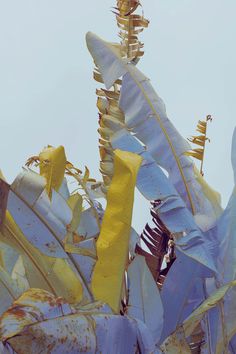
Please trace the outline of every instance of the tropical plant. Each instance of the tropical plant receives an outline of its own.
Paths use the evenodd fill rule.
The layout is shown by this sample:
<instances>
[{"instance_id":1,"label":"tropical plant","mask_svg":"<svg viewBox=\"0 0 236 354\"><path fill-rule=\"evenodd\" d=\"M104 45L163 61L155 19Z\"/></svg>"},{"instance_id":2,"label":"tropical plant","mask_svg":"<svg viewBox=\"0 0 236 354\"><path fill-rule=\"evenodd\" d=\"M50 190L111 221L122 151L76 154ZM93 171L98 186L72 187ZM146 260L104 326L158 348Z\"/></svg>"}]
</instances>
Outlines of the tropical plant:
<instances>
[{"instance_id":1,"label":"tropical plant","mask_svg":"<svg viewBox=\"0 0 236 354\"><path fill-rule=\"evenodd\" d=\"M102 87L97 90L97 105L99 112L99 141L101 181L91 178L88 166L84 172L68 161L63 147L48 146L38 155L29 158L24 169L10 186L0 174L0 353L34 354L45 353L198 353L236 353L236 273L235 238L236 192L235 186L227 208L223 211L220 204L220 195L207 184L203 176L203 166L207 137L207 125L212 116L198 122L197 130L200 134L188 140L198 146L194 149L179 133L167 116L165 105L152 87L148 78L136 67L143 54L143 45L138 36L148 25L138 0L117 0L114 10L119 30L120 43L109 43L89 32L86 37L87 45L95 63L94 78ZM132 227L132 217L135 188L150 202L152 224L148 222L140 236ZM232 163L236 182L236 134L235 130L232 147ZM76 180L77 188L71 192L68 187L70 179ZM192 157L201 161L200 171L195 167Z\"/></svg>"}]
</instances>

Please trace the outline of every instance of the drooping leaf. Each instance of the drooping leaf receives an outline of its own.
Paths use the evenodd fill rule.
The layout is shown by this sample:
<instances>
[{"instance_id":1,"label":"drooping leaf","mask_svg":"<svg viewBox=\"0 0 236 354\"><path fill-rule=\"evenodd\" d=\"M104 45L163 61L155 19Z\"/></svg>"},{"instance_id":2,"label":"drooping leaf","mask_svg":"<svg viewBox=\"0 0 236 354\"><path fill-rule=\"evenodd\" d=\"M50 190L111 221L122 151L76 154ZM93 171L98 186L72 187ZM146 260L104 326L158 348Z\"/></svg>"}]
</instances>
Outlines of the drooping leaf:
<instances>
[{"instance_id":1,"label":"drooping leaf","mask_svg":"<svg viewBox=\"0 0 236 354\"><path fill-rule=\"evenodd\" d=\"M125 114L127 128L133 132L137 138L141 140L146 146L155 160L169 172L171 180L191 211L194 213L206 214L213 218L213 223L222 210L218 204L218 215L215 215L215 209L211 207L212 201L208 199L195 177L193 163L184 153L189 150L189 145L178 133L167 117L164 105L162 101L157 95L150 84L147 78L131 64L127 63L112 46L111 44L101 40L95 34L87 33L87 45L101 73L108 89L116 79L123 75L120 102L119 106Z\"/></svg>"},{"instance_id":2,"label":"drooping leaf","mask_svg":"<svg viewBox=\"0 0 236 354\"><path fill-rule=\"evenodd\" d=\"M120 49L110 43L106 46L102 45L98 45L95 41L99 38L90 32L86 36L86 40L88 48L93 58L96 65L99 69L101 77L107 89L110 89L116 81L118 79L123 76L126 70L123 64L129 62L128 58L123 58L121 62L120 61L121 56ZM110 51L112 51L112 55L110 55ZM102 60L102 52L104 58Z\"/></svg>"},{"instance_id":3,"label":"drooping leaf","mask_svg":"<svg viewBox=\"0 0 236 354\"><path fill-rule=\"evenodd\" d=\"M132 153L116 150L115 153L115 169L113 178L107 196L107 206L103 220L100 234L97 243L97 254L98 260L95 266L92 281L92 288L95 298L103 301L109 304L114 311L118 313L119 311L124 273L127 262L131 224L135 185L138 171L142 161L141 157Z\"/></svg>"},{"instance_id":4,"label":"drooping leaf","mask_svg":"<svg viewBox=\"0 0 236 354\"><path fill-rule=\"evenodd\" d=\"M137 179L137 187L144 197L151 201L155 200L160 202L155 204L155 211L162 222L169 231L170 233L178 235L178 240L176 240L176 246L183 252L211 269L215 269L214 263L207 251L206 246L207 240L205 240L203 234L196 224L194 219L175 189L161 169L137 139L125 131L121 131L116 134L112 140L112 145L114 149L117 148L133 152L139 154L143 157L143 162L139 171Z\"/></svg>"}]
</instances>

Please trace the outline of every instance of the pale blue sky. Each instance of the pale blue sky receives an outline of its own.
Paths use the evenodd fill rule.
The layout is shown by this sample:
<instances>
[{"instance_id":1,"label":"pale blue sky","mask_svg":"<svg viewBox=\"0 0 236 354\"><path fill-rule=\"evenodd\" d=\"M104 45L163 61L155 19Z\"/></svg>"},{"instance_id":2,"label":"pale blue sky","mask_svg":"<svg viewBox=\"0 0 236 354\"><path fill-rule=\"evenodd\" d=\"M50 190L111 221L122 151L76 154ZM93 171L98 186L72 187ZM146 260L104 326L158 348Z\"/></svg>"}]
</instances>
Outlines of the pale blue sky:
<instances>
[{"instance_id":1,"label":"pale blue sky","mask_svg":"<svg viewBox=\"0 0 236 354\"><path fill-rule=\"evenodd\" d=\"M99 159L97 145L97 116L95 90L96 85L92 79L93 64L86 48L84 37L88 29L108 40L117 41L115 20L109 10L116 2L111 0L94 1L70 0L0 0L0 129L1 133L0 146L0 167L10 182L19 171L27 158L36 154L47 144L57 145L61 144L65 146L69 160L81 167L87 164L95 177L99 178L98 165ZM236 31L236 0L142 0L145 16L151 20L149 29L145 30L142 37L145 43L145 55L139 66L151 80L158 93L165 101L170 118L183 135L187 137L194 133L196 122L211 113L215 119L208 130L212 142L207 149L205 164L205 176L208 182L221 193L224 206L233 188L233 177L230 162L230 148L233 129L236 124L235 91L236 73L235 69L236 57L235 43ZM139 227L145 223L147 212L136 206L134 223Z\"/></svg>"}]
</instances>

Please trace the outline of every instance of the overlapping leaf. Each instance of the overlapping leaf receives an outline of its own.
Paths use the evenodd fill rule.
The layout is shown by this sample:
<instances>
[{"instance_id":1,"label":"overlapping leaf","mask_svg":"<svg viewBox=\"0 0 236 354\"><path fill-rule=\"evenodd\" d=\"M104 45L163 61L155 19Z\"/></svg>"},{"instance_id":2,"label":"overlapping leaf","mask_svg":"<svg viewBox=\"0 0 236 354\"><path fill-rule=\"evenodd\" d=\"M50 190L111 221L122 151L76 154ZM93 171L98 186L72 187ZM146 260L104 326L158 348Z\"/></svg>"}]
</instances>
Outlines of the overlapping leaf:
<instances>
[{"instance_id":1,"label":"overlapping leaf","mask_svg":"<svg viewBox=\"0 0 236 354\"><path fill-rule=\"evenodd\" d=\"M84 287L84 297L90 299L88 284L90 283L92 270L96 260L95 244L93 239L81 242L66 252L63 240L67 235L72 222L72 231L78 227L79 221L74 222L71 208L60 194L53 190L51 194L51 201L45 191L45 179L35 173L26 171L19 175L12 185L8 198L8 207L21 229L21 231L17 228L16 232L12 231L13 219L9 228L4 228L4 239L9 232L12 236L6 240L10 242L12 247L16 247L24 257L24 261L33 272L37 267L37 273L44 283L41 283L38 278L38 284L42 284L42 288L52 291L55 294L65 296L69 301L76 302L80 301L82 297L82 287ZM90 236L95 236L99 231L90 222L90 230L96 232ZM45 259L40 259L39 254L43 251ZM35 284L33 274L29 284ZM87 220L88 213L80 219ZM78 252L73 253L77 245ZM6 225L10 220L8 216ZM40 236L44 234L44 239ZM81 269L78 265L80 261ZM13 237L14 242L10 241ZM64 272L60 274L63 268ZM93 220L92 214L90 219ZM29 273L27 277L31 277Z\"/></svg>"},{"instance_id":2,"label":"overlapping leaf","mask_svg":"<svg viewBox=\"0 0 236 354\"><path fill-rule=\"evenodd\" d=\"M67 162L63 146L55 149L49 145L40 155L29 159L28 164L35 162L39 165L40 175L31 171L25 171L19 175L11 186L6 183L0 172L0 314L6 311L0 319L0 352L8 353L98 353L159 353L158 344L164 353L221 353L235 350L236 323L235 318L235 241L236 195L234 190L228 206L220 219L221 211L219 195L209 187L201 175L206 138L207 122L199 120L197 128L199 134L190 140L198 146L190 151L190 145L183 139L167 117L164 103L155 92L147 78L135 66L143 54L142 45L138 37L148 22L139 11L141 2L135 0L117 0L115 9L121 44L106 43L90 32L87 36L87 44L95 62L94 78L107 87L97 90L99 115L100 153L101 158L100 167L103 177L103 184L91 178L87 166L84 173ZM133 201L135 184L146 199L152 202L153 229L147 224L141 236L142 248L138 235L131 227ZM168 240L175 249L177 258L165 273L165 281L160 294L157 285L164 255L168 250ZM75 178L83 192L70 194L64 173ZM235 132L232 151L232 161L236 177L236 136ZM105 216L101 205L94 198L107 198ZM194 157L201 161L200 174L189 157ZM93 302L93 297L101 301Z\"/></svg>"},{"instance_id":3,"label":"overlapping leaf","mask_svg":"<svg viewBox=\"0 0 236 354\"><path fill-rule=\"evenodd\" d=\"M181 137L167 117L164 104L154 91L147 78L133 65L122 59L118 52L114 49L112 45L100 39L92 33L87 33L87 44L91 54L101 73L105 84L108 88L121 76L123 76L122 81L121 95L119 106L125 115L125 120L127 128L133 132L138 139L142 141L153 157L158 163L168 171L170 179L190 210L194 213L206 214L214 221L221 211L218 195L212 192L207 194L202 186L201 178L197 176L192 161L185 154L190 148L187 142Z\"/></svg>"},{"instance_id":4,"label":"overlapping leaf","mask_svg":"<svg viewBox=\"0 0 236 354\"><path fill-rule=\"evenodd\" d=\"M163 324L163 309L162 302L160 296L159 291L153 278L146 264L144 257L140 256L136 256L128 268L128 285L129 301L128 305L127 314L132 317L136 318L144 322L149 329L152 334L155 343L158 343L161 335Z\"/></svg>"},{"instance_id":5,"label":"overlapping leaf","mask_svg":"<svg viewBox=\"0 0 236 354\"><path fill-rule=\"evenodd\" d=\"M235 185L228 204L222 216L219 220L217 226L214 230L214 237L218 240L219 244L217 258L217 265L218 273L213 286L223 285L229 282L236 280L236 258L235 253L236 241L236 188ZM211 337L210 340L212 349L215 353L220 354L223 350L224 347L228 347L230 340L236 333L236 321L235 317L236 305L236 292L234 287L225 297L216 309L210 311L209 316ZM233 135L231 159L234 173L236 173L236 162L235 158L236 152L236 129ZM208 287L210 292L212 287Z\"/></svg>"},{"instance_id":6,"label":"overlapping leaf","mask_svg":"<svg viewBox=\"0 0 236 354\"><path fill-rule=\"evenodd\" d=\"M38 289L30 289L19 298L7 312L2 316L0 324L0 339L4 347L10 348L14 350L19 354L27 353L38 354L46 351L54 354L69 353L93 353L97 352L106 353L110 353L114 352L127 354L132 353L139 349L144 353L154 352L155 348L154 343L147 329L144 324L140 324L136 321L123 316L113 315L107 306L95 304L76 310L67 303L61 298L56 298L48 292Z\"/></svg>"},{"instance_id":7,"label":"overlapping leaf","mask_svg":"<svg viewBox=\"0 0 236 354\"><path fill-rule=\"evenodd\" d=\"M194 330L202 319L205 313L217 305L224 297L228 291L232 288L236 286L236 281L233 281L218 289L208 298L194 311L191 314L176 331L176 332L166 339L162 346L164 353L174 353L173 349L176 350L176 353L181 353L181 349L185 351L185 349L182 345L180 338L181 338L180 334L182 335L182 339L186 341L187 336L188 338ZM186 352L186 353L190 353L191 350L187 351L187 344L185 341ZM222 350L226 350L226 348L222 348ZM217 351L217 353L222 353L222 351L220 352Z\"/></svg>"},{"instance_id":8,"label":"overlapping leaf","mask_svg":"<svg viewBox=\"0 0 236 354\"><path fill-rule=\"evenodd\" d=\"M172 267L165 281L162 296L165 314L165 319L162 340L193 310L194 306L198 305L204 298L202 294L196 293L194 302L192 301L186 311L186 305L191 299L197 279L201 279L212 274L204 271L202 264L213 270L216 270L212 256L211 248L214 248L214 244L211 239L205 238L195 222L193 217L186 207L176 191L168 179L160 168L150 155L134 137L124 130L115 135L112 144L114 148L118 147L122 149L138 153L143 157L143 163L140 169L137 180L137 186L142 194L149 200L158 200L155 206L155 211L166 227L171 233L175 239L176 248L187 256L179 254L179 258Z\"/></svg>"}]
</instances>

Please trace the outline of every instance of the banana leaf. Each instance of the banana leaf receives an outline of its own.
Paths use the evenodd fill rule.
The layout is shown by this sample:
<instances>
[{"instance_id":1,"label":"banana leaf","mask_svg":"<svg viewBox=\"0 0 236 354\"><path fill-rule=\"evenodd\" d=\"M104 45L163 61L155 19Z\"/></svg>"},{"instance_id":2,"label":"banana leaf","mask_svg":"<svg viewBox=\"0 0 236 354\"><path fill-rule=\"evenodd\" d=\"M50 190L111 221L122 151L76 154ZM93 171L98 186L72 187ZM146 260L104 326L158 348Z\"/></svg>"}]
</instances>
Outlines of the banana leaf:
<instances>
[{"instance_id":1,"label":"banana leaf","mask_svg":"<svg viewBox=\"0 0 236 354\"><path fill-rule=\"evenodd\" d=\"M17 250L5 243L1 241L0 240L0 266L4 269L10 274L12 273L15 263L16 263L19 256L19 252L17 252ZM1 236L0 239L1 240Z\"/></svg>"},{"instance_id":2,"label":"banana leaf","mask_svg":"<svg viewBox=\"0 0 236 354\"><path fill-rule=\"evenodd\" d=\"M131 229L130 237L129 248L129 252L132 259L134 257L136 253L135 252L136 246L139 242L140 240L140 236L132 226Z\"/></svg>"},{"instance_id":3,"label":"banana leaf","mask_svg":"<svg viewBox=\"0 0 236 354\"><path fill-rule=\"evenodd\" d=\"M168 273L165 279L161 294L162 301L164 309L164 323L161 338L159 343L162 343L192 312L201 302L205 300L205 295L203 291L203 285L204 279L208 276L212 276L212 274L207 273L204 267L199 263L183 254L184 253L177 252L177 258Z\"/></svg>"},{"instance_id":4,"label":"banana leaf","mask_svg":"<svg viewBox=\"0 0 236 354\"><path fill-rule=\"evenodd\" d=\"M214 230L214 236L218 241L217 267L218 270L215 282L215 287L222 286L227 283L236 280L236 256L235 252L236 244L236 179L235 181L235 185L231 196L227 206L223 214L219 220L217 226ZM225 297L223 302L213 310L209 312L210 339L212 351L217 354L222 352L224 347L228 347L230 340L236 335L236 319L235 315L236 311L236 291L234 287ZM234 175L236 175L236 128L233 135L231 159ZM230 345L231 350L236 350L236 347L233 340ZM211 291L210 287L207 291Z\"/></svg>"},{"instance_id":5,"label":"banana leaf","mask_svg":"<svg viewBox=\"0 0 236 354\"><path fill-rule=\"evenodd\" d=\"M11 189L26 201L30 206L34 210L43 218L56 233L61 242L65 238L67 231L66 226L71 223L72 217L72 211L67 202L60 194L53 190L51 190L51 200L48 196L46 189L46 182L45 178L41 176L34 172L25 170L17 176L12 184Z\"/></svg>"},{"instance_id":6,"label":"banana leaf","mask_svg":"<svg viewBox=\"0 0 236 354\"><path fill-rule=\"evenodd\" d=\"M59 273L63 267L65 270L65 277L63 281L63 273L60 276L59 284L63 282L67 283L65 290L73 293L73 300L81 298L84 292L84 299L91 299L91 293L86 280L78 266L78 265L72 254L65 252L62 237L67 234L65 222L70 222L72 218L72 212L62 197L58 194L57 203L53 202L54 209L50 208L50 204L43 202L49 199L43 189L45 185L45 180L36 174L29 174L25 173L13 183L8 196L8 208L22 231L30 244L24 245L24 250L30 248L34 247L46 256L50 258L48 266L50 271L46 273L50 273ZM40 273L48 284L43 268L45 267L42 264ZM73 284L69 285L69 279L74 281L74 290ZM58 199L61 203L62 209L58 206ZM29 262L28 256L23 262ZM33 262L37 267L37 262L34 258ZM55 286L49 289L46 287L47 290L52 290ZM41 199L43 192L45 198ZM27 251L29 257L31 251ZM55 217L59 213L60 217ZM56 233L52 227L56 228ZM93 268L95 261L93 258ZM19 237L17 241L19 245ZM32 264L32 256L30 262ZM69 219L65 220L66 216Z\"/></svg>"},{"instance_id":7,"label":"banana leaf","mask_svg":"<svg viewBox=\"0 0 236 354\"><path fill-rule=\"evenodd\" d=\"M22 292L26 290L23 284L17 281L11 277L9 273L0 266L0 293L1 297L0 306L0 315L5 311L7 310L9 306L11 306L12 302L18 298L22 293Z\"/></svg>"},{"instance_id":8,"label":"banana leaf","mask_svg":"<svg viewBox=\"0 0 236 354\"><path fill-rule=\"evenodd\" d=\"M155 349L154 343L145 325L129 318L125 316L113 315L111 311L109 313L106 305L103 313L103 307L100 307L99 312L91 306L77 310L60 298L56 298L48 292L38 289L30 289L19 298L8 311L3 314L0 321L0 340L3 346L13 349L19 354L60 353L95 353L99 352L104 353L134 353L139 350L143 353L158 353L159 351Z\"/></svg>"},{"instance_id":9,"label":"banana leaf","mask_svg":"<svg viewBox=\"0 0 236 354\"><path fill-rule=\"evenodd\" d=\"M72 222L72 213L73 211L70 205L70 199L77 195L78 197L78 193L71 196L68 190L67 182L65 177L58 192L52 188L51 193L51 198L49 198L46 189L46 179L31 170L25 170L17 176L12 185L11 188L21 195L29 203L33 209L39 213L56 233L61 241L65 238L67 231L67 226ZM94 218L92 207L79 212L76 222L78 223L75 231L84 238L95 237L99 235L99 226L95 217ZM99 215L103 212L99 204L95 201L94 201ZM89 190L91 183L89 182L88 190Z\"/></svg>"},{"instance_id":10,"label":"banana leaf","mask_svg":"<svg viewBox=\"0 0 236 354\"><path fill-rule=\"evenodd\" d=\"M23 290L21 291L25 291L30 288L30 285L27 278L26 271L24 264L23 258L20 254L14 266L11 274L11 278L19 285L17 286Z\"/></svg>"},{"instance_id":11,"label":"banana leaf","mask_svg":"<svg viewBox=\"0 0 236 354\"><path fill-rule=\"evenodd\" d=\"M14 250L17 254L22 256L24 266L26 270L26 277L31 287L37 286L49 291L58 296L63 296L71 303L77 303L81 301L83 297L83 290L80 279L69 265L66 259L55 258L46 256L44 255L28 241L14 221L8 211L0 231L0 241ZM14 265L13 258L9 260L11 267Z\"/></svg>"},{"instance_id":12,"label":"banana leaf","mask_svg":"<svg viewBox=\"0 0 236 354\"><path fill-rule=\"evenodd\" d=\"M194 311L191 314L177 329L172 335L165 340L161 347L164 353L174 353L174 348L176 351L176 353L181 353L185 351L180 351L185 349L183 349L183 342L181 342L181 339L186 340L191 334L203 318L206 312L218 305L221 300L225 297L228 291L236 286L236 281L232 281L218 289L210 296ZM192 352L187 350L187 342L185 342L185 346L187 354ZM217 351L217 353L222 353L227 349L222 347L222 351Z\"/></svg>"},{"instance_id":13,"label":"banana leaf","mask_svg":"<svg viewBox=\"0 0 236 354\"><path fill-rule=\"evenodd\" d=\"M128 275L128 294L129 294L128 311L127 312L128 316L136 318L144 322L152 334L155 343L159 343L158 342L160 338L163 324L163 309L161 300L158 288L146 264L144 257L137 255L131 263L128 268L127 277Z\"/></svg>"},{"instance_id":14,"label":"banana leaf","mask_svg":"<svg viewBox=\"0 0 236 354\"><path fill-rule=\"evenodd\" d=\"M143 161L137 177L137 187L142 194L149 200L158 200L159 202L156 207L157 214L171 233L178 236L175 242L177 249L179 250L177 259L172 266L165 280L161 294L164 310L164 325L161 339L163 340L175 329L177 325L187 317L195 307L199 305L205 298L201 290L204 278L215 274L206 270L207 268L216 271L215 264L213 258L216 247L214 238L206 238L196 224L193 217L172 185L169 180L155 161L134 136L123 130L113 136L112 143L113 148L118 148L138 153L143 157Z\"/></svg>"},{"instance_id":15,"label":"banana leaf","mask_svg":"<svg viewBox=\"0 0 236 354\"><path fill-rule=\"evenodd\" d=\"M158 200L159 202L156 211L158 215L170 232L174 234L181 233L185 235L184 237L179 237L175 244L180 250L190 257L203 264L210 269L215 270L215 266L210 253L207 251L208 243L203 234L196 224L194 219L177 192L168 179L162 170L148 152L144 148L138 140L127 132L124 130L116 134L112 140L112 145L114 149L117 148L136 153L143 157L143 161L138 174L137 181L137 187L147 200Z\"/></svg>"},{"instance_id":16,"label":"banana leaf","mask_svg":"<svg viewBox=\"0 0 236 354\"><path fill-rule=\"evenodd\" d=\"M135 135L146 147L158 164L167 170L171 181L191 212L195 214L207 215L213 225L221 212L219 199L219 195L211 189L207 187L196 172L192 160L184 154L191 149L188 142L182 138L167 117L164 104L153 89L148 79L132 64L121 58L120 54L113 45L100 39L100 38L89 32L86 37L88 48L92 56L102 75L105 85L109 88L122 75L122 82L120 102L119 106L124 113L127 129L131 130Z\"/></svg>"},{"instance_id":17,"label":"banana leaf","mask_svg":"<svg viewBox=\"0 0 236 354\"><path fill-rule=\"evenodd\" d=\"M39 155L39 159L40 175L46 178L46 190L51 200L52 190L59 190L63 181L65 172L66 164L67 160L66 159L65 151L63 146L59 146L57 149L53 147L49 146L43 150Z\"/></svg>"},{"instance_id":18,"label":"banana leaf","mask_svg":"<svg viewBox=\"0 0 236 354\"><path fill-rule=\"evenodd\" d=\"M120 307L123 284L128 257L134 196L134 190L138 171L142 161L141 157L132 153L116 150L114 162L115 162L114 174L107 196L107 205L104 216L99 237L97 243L97 254L98 260L95 266L92 279L92 288L95 299L108 303L111 308L117 313L119 313Z\"/></svg>"},{"instance_id":19,"label":"banana leaf","mask_svg":"<svg viewBox=\"0 0 236 354\"><path fill-rule=\"evenodd\" d=\"M34 211L38 214L53 231L59 239L59 242L63 242L73 234L77 234L80 239L80 243L73 247L73 251L71 247L69 252L79 268L87 283L91 283L91 276L92 270L95 264L96 255L95 248L95 241L93 240L88 241L87 238L97 236L99 230L96 219L92 212L92 207L82 212L82 197L78 194L74 194L66 201L59 193L54 190L51 191L51 198L50 200L45 188L45 179L37 174L29 171L25 171L16 178L11 187L15 192L20 194L30 205ZM67 250L69 250L69 245L67 245Z\"/></svg>"}]
</instances>

